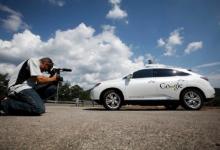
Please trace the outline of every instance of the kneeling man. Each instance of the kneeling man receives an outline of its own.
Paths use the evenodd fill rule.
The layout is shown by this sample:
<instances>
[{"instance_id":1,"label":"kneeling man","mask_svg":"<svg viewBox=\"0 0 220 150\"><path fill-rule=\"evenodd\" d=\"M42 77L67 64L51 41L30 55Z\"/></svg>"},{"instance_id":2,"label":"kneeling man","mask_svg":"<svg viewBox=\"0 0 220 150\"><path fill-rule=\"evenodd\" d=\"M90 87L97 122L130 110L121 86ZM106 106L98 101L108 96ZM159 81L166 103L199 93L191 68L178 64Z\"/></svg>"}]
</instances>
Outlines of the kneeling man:
<instances>
[{"instance_id":1,"label":"kneeling man","mask_svg":"<svg viewBox=\"0 0 220 150\"><path fill-rule=\"evenodd\" d=\"M52 69L53 65L53 61L50 58L46 57L44 58L39 59L33 58L31 58L23 62L17 66L9 81L8 88L8 97L7 97L2 100L1 101L0 110L3 110L6 114L17 115L40 115L45 112L45 104L44 106L45 99L56 94L56 84L59 80L59 76L55 75L49 77L42 73L44 72L48 72Z\"/></svg>"}]
</instances>

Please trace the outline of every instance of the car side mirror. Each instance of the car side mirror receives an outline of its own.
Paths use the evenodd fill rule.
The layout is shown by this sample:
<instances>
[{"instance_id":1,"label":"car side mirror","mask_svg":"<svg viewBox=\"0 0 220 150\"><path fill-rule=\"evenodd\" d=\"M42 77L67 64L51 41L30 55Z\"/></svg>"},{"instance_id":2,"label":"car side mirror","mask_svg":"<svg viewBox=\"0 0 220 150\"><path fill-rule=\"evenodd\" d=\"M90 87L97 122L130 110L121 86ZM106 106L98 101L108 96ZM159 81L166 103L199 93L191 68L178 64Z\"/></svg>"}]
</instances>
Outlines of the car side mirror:
<instances>
[{"instance_id":1,"label":"car side mirror","mask_svg":"<svg viewBox=\"0 0 220 150\"><path fill-rule=\"evenodd\" d=\"M129 80L133 77L133 74L130 74L126 76L126 79Z\"/></svg>"}]
</instances>

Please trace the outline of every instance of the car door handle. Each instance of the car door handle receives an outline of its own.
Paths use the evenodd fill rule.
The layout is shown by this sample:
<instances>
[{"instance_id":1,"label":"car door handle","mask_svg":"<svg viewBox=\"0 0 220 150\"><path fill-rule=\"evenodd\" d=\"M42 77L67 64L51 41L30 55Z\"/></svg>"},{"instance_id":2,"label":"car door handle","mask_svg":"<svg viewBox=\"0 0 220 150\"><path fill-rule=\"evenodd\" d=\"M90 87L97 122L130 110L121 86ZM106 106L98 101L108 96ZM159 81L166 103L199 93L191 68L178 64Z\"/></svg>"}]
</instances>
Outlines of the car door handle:
<instances>
[{"instance_id":1,"label":"car door handle","mask_svg":"<svg viewBox=\"0 0 220 150\"><path fill-rule=\"evenodd\" d=\"M149 83L155 83L155 81L151 81L153 80L149 81L147 82Z\"/></svg>"}]
</instances>

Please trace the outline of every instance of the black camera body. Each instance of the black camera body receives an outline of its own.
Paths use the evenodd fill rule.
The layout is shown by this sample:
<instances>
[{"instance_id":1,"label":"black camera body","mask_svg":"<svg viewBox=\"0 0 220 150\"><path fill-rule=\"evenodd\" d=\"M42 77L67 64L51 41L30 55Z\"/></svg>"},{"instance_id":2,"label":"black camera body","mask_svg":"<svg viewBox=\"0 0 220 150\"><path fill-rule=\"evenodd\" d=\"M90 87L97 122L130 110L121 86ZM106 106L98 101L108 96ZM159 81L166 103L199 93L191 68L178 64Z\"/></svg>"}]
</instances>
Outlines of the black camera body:
<instances>
[{"instance_id":1,"label":"black camera body","mask_svg":"<svg viewBox=\"0 0 220 150\"><path fill-rule=\"evenodd\" d=\"M50 75L50 77L54 76L56 73L57 77L58 75L59 81L63 81L63 77L60 76L60 72L70 72L73 70L66 68L53 68L49 71L48 72Z\"/></svg>"}]
</instances>

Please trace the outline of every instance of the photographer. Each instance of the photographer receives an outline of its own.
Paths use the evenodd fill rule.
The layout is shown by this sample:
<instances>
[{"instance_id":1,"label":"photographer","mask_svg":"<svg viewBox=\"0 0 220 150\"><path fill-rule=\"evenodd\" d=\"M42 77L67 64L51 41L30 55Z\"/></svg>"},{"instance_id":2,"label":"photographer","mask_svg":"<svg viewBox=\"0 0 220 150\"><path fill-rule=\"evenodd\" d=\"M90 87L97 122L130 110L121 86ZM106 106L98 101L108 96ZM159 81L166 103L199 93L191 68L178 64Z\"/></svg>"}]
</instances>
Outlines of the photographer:
<instances>
[{"instance_id":1,"label":"photographer","mask_svg":"<svg viewBox=\"0 0 220 150\"><path fill-rule=\"evenodd\" d=\"M45 109L44 100L49 97L55 95L56 91L56 87L57 83L60 79L60 77L55 74L55 75L49 77L43 74L45 72L50 72L53 66L53 61L49 58L42 58L40 59L30 58L17 66L9 81L8 88L8 97L7 97L2 100L1 101L0 110L3 110L6 114L17 115L40 115L43 113L45 113Z\"/></svg>"}]
</instances>

